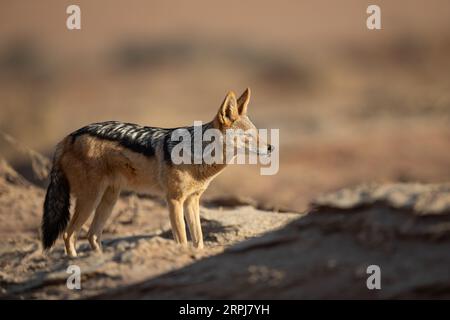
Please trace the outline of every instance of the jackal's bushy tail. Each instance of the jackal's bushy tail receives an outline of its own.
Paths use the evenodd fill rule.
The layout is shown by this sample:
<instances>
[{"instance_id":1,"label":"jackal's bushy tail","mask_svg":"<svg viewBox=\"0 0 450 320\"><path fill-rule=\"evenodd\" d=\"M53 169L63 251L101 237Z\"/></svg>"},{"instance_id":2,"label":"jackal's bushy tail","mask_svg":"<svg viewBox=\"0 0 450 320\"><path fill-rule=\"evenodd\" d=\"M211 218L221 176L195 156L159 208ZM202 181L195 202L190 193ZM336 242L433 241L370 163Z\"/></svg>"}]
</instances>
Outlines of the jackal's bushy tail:
<instances>
[{"instance_id":1,"label":"jackal's bushy tail","mask_svg":"<svg viewBox=\"0 0 450 320\"><path fill-rule=\"evenodd\" d=\"M42 242L44 250L50 249L60 235L65 229L70 218L70 187L68 179L58 163L59 161L55 158L50 175L50 183L48 187L44 203L44 209L42 221Z\"/></svg>"}]
</instances>

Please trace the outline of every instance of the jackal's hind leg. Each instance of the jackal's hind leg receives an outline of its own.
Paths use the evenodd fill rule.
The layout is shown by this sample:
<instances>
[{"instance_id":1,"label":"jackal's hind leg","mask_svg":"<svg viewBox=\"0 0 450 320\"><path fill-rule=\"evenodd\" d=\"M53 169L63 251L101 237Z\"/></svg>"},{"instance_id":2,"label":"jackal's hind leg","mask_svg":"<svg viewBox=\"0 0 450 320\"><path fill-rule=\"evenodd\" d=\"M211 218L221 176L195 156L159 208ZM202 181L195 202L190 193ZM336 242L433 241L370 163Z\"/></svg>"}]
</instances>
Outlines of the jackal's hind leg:
<instances>
[{"instance_id":1,"label":"jackal's hind leg","mask_svg":"<svg viewBox=\"0 0 450 320\"><path fill-rule=\"evenodd\" d=\"M89 230L88 235L89 242L93 250L100 252L102 251L101 238L103 230L107 220L110 216L112 212L113 208L117 201L120 193L120 189L112 187L108 187L105 192L96 210L94 218Z\"/></svg>"},{"instance_id":2,"label":"jackal's hind leg","mask_svg":"<svg viewBox=\"0 0 450 320\"><path fill-rule=\"evenodd\" d=\"M187 198L186 203L186 219L188 224L189 230L193 244L195 248L202 249L204 245L203 242L203 238L200 219L199 205L200 195L194 194Z\"/></svg>"},{"instance_id":3,"label":"jackal's hind leg","mask_svg":"<svg viewBox=\"0 0 450 320\"><path fill-rule=\"evenodd\" d=\"M171 225L174 238L177 243L185 245L187 244L187 240L183 209L183 201L178 199L174 199L168 198L167 201L169 212Z\"/></svg>"},{"instance_id":4,"label":"jackal's hind leg","mask_svg":"<svg viewBox=\"0 0 450 320\"><path fill-rule=\"evenodd\" d=\"M99 200L103 193L99 192L97 193L86 193L83 195L77 197L75 209L73 216L63 236L65 244L67 254L72 257L77 257L76 246L76 241L78 234L82 227L98 204Z\"/></svg>"}]
</instances>

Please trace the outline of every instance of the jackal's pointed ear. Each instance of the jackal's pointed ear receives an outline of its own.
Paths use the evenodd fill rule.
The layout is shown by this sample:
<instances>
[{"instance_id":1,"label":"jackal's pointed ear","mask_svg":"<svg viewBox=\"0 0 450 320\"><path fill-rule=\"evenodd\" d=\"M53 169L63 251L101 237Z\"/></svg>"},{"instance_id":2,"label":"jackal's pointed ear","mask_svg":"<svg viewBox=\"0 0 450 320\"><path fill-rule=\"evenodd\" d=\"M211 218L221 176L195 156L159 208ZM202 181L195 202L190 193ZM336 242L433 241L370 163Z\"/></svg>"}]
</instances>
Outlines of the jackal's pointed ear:
<instances>
[{"instance_id":1,"label":"jackal's pointed ear","mask_svg":"<svg viewBox=\"0 0 450 320\"><path fill-rule=\"evenodd\" d=\"M237 101L239 115L245 115L247 112L247 107L249 103L251 94L250 88L247 88L242 94Z\"/></svg>"},{"instance_id":2,"label":"jackal's pointed ear","mask_svg":"<svg viewBox=\"0 0 450 320\"><path fill-rule=\"evenodd\" d=\"M222 125L231 125L232 123L233 122L239 118L239 116L236 97L234 92L230 91L226 96L218 112L217 117L219 121Z\"/></svg>"}]
</instances>

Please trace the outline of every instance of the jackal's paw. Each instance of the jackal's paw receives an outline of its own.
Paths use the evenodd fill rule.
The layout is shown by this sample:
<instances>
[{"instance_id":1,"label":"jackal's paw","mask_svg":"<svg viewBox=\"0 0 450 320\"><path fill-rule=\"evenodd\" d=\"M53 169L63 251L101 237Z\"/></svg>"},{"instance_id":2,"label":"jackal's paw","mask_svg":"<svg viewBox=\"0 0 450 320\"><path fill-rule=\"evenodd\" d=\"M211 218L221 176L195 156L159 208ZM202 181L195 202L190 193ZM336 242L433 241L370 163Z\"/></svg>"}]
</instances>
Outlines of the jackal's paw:
<instances>
[{"instance_id":1,"label":"jackal's paw","mask_svg":"<svg viewBox=\"0 0 450 320\"><path fill-rule=\"evenodd\" d=\"M103 251L101 247L96 247L98 248L92 248L94 254L99 255L103 254Z\"/></svg>"},{"instance_id":2,"label":"jackal's paw","mask_svg":"<svg viewBox=\"0 0 450 320\"><path fill-rule=\"evenodd\" d=\"M204 249L204 245L203 242L199 242L201 243L194 243L193 245L195 249L200 250Z\"/></svg>"},{"instance_id":3,"label":"jackal's paw","mask_svg":"<svg viewBox=\"0 0 450 320\"><path fill-rule=\"evenodd\" d=\"M67 250L67 256L71 258L76 258L77 256L77 252L75 250L71 251L73 250L69 250L68 252Z\"/></svg>"},{"instance_id":4,"label":"jackal's paw","mask_svg":"<svg viewBox=\"0 0 450 320\"><path fill-rule=\"evenodd\" d=\"M102 253L102 249L101 240L96 235L92 235L88 237L89 242L92 249L95 253Z\"/></svg>"},{"instance_id":5,"label":"jackal's paw","mask_svg":"<svg viewBox=\"0 0 450 320\"><path fill-rule=\"evenodd\" d=\"M73 258L77 257L77 252L74 246L70 244L66 243L65 250L67 256L71 258Z\"/></svg>"}]
</instances>

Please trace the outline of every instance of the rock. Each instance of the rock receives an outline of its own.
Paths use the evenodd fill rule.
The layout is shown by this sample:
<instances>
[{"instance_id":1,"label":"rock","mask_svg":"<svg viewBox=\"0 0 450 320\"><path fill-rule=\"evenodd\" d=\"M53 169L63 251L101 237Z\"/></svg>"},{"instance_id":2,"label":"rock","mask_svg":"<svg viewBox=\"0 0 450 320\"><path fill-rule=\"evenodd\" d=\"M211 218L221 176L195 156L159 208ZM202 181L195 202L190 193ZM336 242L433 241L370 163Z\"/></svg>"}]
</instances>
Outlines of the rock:
<instances>
[{"instance_id":1,"label":"rock","mask_svg":"<svg viewBox=\"0 0 450 320\"><path fill-rule=\"evenodd\" d=\"M0 239L12 235L17 235L23 232L35 232L39 226L44 194L43 190L32 185L18 173L10 167L8 163L0 158Z\"/></svg>"},{"instance_id":2,"label":"rock","mask_svg":"<svg viewBox=\"0 0 450 320\"><path fill-rule=\"evenodd\" d=\"M45 187L47 183L47 178L51 168L51 162L49 159L38 152L22 144L11 136L5 133L0 131L0 150L2 154L7 156L7 159L12 158L16 158L14 169L24 176L27 180L40 187Z\"/></svg>"},{"instance_id":3,"label":"rock","mask_svg":"<svg viewBox=\"0 0 450 320\"><path fill-rule=\"evenodd\" d=\"M6 189L8 184L24 186L28 186L29 184L25 179L12 168L10 166L5 160L0 158L0 185L2 189Z\"/></svg>"},{"instance_id":4,"label":"rock","mask_svg":"<svg viewBox=\"0 0 450 320\"><path fill-rule=\"evenodd\" d=\"M415 214L421 215L446 213L450 212L450 183L444 184L429 184L427 185L415 183L403 183L405 184L369 185L363 185L352 189L348 188L332 193L327 194L320 196L313 201L313 205L319 207L331 207L341 209L359 208L364 206L368 206L380 203L399 209L411 210Z\"/></svg>"}]
</instances>

